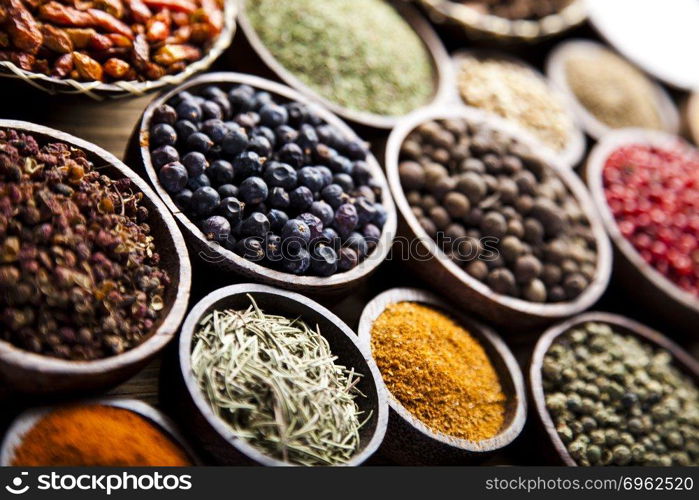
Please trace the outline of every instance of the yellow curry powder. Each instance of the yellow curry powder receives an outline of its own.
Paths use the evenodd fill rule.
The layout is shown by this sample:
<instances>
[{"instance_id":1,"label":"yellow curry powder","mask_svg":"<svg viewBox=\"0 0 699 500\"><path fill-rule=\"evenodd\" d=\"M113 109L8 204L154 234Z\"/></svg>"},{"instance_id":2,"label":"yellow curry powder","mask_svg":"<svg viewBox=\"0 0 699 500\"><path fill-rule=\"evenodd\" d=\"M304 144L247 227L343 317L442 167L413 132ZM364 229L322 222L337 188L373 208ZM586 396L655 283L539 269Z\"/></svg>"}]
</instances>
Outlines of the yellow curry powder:
<instances>
[{"instance_id":1,"label":"yellow curry powder","mask_svg":"<svg viewBox=\"0 0 699 500\"><path fill-rule=\"evenodd\" d=\"M415 303L403 302L391 305L377 318L372 327L372 350L384 380L389 390L407 410L431 429L454 437L475 441L491 438L500 432L505 420L505 397L496 371L490 362L483 348L468 332L449 317L435 309Z\"/></svg>"}]
</instances>

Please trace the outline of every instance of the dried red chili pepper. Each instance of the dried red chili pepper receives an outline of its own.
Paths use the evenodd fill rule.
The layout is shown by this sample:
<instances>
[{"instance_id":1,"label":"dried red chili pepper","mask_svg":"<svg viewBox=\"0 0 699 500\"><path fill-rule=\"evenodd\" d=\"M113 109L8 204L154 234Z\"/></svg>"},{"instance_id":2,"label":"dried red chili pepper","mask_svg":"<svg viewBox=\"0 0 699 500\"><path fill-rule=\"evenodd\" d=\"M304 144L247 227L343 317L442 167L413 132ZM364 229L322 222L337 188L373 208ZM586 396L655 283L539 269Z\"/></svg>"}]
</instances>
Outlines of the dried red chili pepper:
<instances>
[{"instance_id":1,"label":"dried red chili pepper","mask_svg":"<svg viewBox=\"0 0 699 500\"><path fill-rule=\"evenodd\" d=\"M104 64L104 71L111 77L116 80L121 79L127 74L130 69L130 65L126 62L120 59L116 58L109 58Z\"/></svg>"},{"instance_id":2,"label":"dried red chili pepper","mask_svg":"<svg viewBox=\"0 0 699 500\"><path fill-rule=\"evenodd\" d=\"M118 19L111 15L103 11L96 9L89 9L88 13L93 17L95 25L107 31L120 34L129 38L133 38L133 32L128 26Z\"/></svg>"},{"instance_id":3,"label":"dried red chili pepper","mask_svg":"<svg viewBox=\"0 0 699 500\"><path fill-rule=\"evenodd\" d=\"M44 23L41 28L43 36L43 45L53 51L62 54L73 52L73 43L70 37L66 31Z\"/></svg>"},{"instance_id":4,"label":"dried red chili pepper","mask_svg":"<svg viewBox=\"0 0 699 500\"><path fill-rule=\"evenodd\" d=\"M74 67L73 62L73 54L65 54L62 56L60 56L55 60L53 68L52 75L59 78L65 78L72 71Z\"/></svg>"},{"instance_id":5,"label":"dried red chili pepper","mask_svg":"<svg viewBox=\"0 0 699 500\"><path fill-rule=\"evenodd\" d=\"M135 21L143 24L147 22L153 14L148 7L142 0L126 0L128 6Z\"/></svg>"},{"instance_id":6,"label":"dried red chili pepper","mask_svg":"<svg viewBox=\"0 0 699 500\"><path fill-rule=\"evenodd\" d=\"M4 60L14 58L27 70L51 74L59 78L102 79L150 80L182 71L187 63L201 58L221 32L223 21L223 2L219 0L0 0L0 22L5 19L0 32L0 50L5 50ZM95 64L106 65L108 60L109 70L102 66L98 69Z\"/></svg>"},{"instance_id":7,"label":"dried red chili pepper","mask_svg":"<svg viewBox=\"0 0 699 500\"><path fill-rule=\"evenodd\" d=\"M21 51L35 54L41 46L43 41L43 37L36 21L20 0L4 0L7 5L7 13L9 17L7 24L7 28L9 36L15 47Z\"/></svg>"},{"instance_id":8,"label":"dried red chili pepper","mask_svg":"<svg viewBox=\"0 0 699 500\"><path fill-rule=\"evenodd\" d=\"M101 65L97 61L86 55L79 52L73 52L73 59L76 71L80 77L86 80L91 80L102 81L103 77L103 70Z\"/></svg>"},{"instance_id":9,"label":"dried red chili pepper","mask_svg":"<svg viewBox=\"0 0 699 500\"><path fill-rule=\"evenodd\" d=\"M171 17L168 10L163 10L151 18L146 25L146 36L148 41L152 43L164 41L169 36L170 32Z\"/></svg>"},{"instance_id":10,"label":"dried red chili pepper","mask_svg":"<svg viewBox=\"0 0 699 500\"><path fill-rule=\"evenodd\" d=\"M154 61L162 65L167 66L180 61L190 61L197 60L202 56L198 48L188 45L165 45L156 52L153 57Z\"/></svg>"},{"instance_id":11,"label":"dried red chili pepper","mask_svg":"<svg viewBox=\"0 0 699 500\"><path fill-rule=\"evenodd\" d=\"M90 27L94 25L94 19L89 13L61 4L56 1L51 1L39 7L39 17L44 20L60 25L71 27Z\"/></svg>"},{"instance_id":12,"label":"dried red chili pepper","mask_svg":"<svg viewBox=\"0 0 699 500\"><path fill-rule=\"evenodd\" d=\"M88 46L92 49L96 51L104 51L113 47L113 44L110 38L103 34L95 33L90 39Z\"/></svg>"},{"instance_id":13,"label":"dried red chili pepper","mask_svg":"<svg viewBox=\"0 0 699 500\"><path fill-rule=\"evenodd\" d=\"M157 8L165 8L170 9L174 11L179 11L187 13L193 13L196 9L196 4L187 0L143 0L146 5L150 7Z\"/></svg>"}]
</instances>

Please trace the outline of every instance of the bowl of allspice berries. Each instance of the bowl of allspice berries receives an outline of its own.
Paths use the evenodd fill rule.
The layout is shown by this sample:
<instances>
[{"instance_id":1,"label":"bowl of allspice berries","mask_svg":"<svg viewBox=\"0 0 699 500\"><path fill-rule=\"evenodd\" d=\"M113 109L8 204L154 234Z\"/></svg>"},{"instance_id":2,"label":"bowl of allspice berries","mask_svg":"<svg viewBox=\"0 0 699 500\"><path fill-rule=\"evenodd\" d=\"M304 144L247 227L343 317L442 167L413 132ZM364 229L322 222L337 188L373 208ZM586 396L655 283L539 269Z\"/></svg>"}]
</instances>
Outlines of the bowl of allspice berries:
<instances>
[{"instance_id":1,"label":"bowl of allspice berries","mask_svg":"<svg viewBox=\"0 0 699 500\"><path fill-rule=\"evenodd\" d=\"M411 243L409 264L411 270L468 310L504 327L514 329L555 321L583 311L596 302L607 286L611 270L611 247L603 226L581 181L570 169L551 156L530 136L501 119L472 108L454 109L433 108L416 112L400 124L389 137L386 156L387 178L401 216L398 234L418 243L416 251Z\"/></svg>"},{"instance_id":2,"label":"bowl of allspice berries","mask_svg":"<svg viewBox=\"0 0 699 500\"><path fill-rule=\"evenodd\" d=\"M78 390L97 390L117 384L137 372L173 338L184 315L189 295L191 271L186 247L174 219L147 184L111 154L87 142L49 128L18 121L0 120L0 293L0 376L11 390L20 393L61 393Z\"/></svg>"}]
</instances>

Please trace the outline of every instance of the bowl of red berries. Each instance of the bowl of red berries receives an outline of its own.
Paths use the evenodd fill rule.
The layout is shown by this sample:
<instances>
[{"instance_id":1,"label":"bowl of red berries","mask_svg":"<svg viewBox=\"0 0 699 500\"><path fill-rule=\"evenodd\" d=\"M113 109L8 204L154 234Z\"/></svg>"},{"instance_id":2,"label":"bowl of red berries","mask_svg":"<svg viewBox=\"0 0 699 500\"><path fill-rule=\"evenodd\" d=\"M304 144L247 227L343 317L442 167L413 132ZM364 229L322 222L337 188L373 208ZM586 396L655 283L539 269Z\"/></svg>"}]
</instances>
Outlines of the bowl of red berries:
<instances>
[{"instance_id":1,"label":"bowl of red berries","mask_svg":"<svg viewBox=\"0 0 699 500\"><path fill-rule=\"evenodd\" d=\"M632 129L624 129L606 135L592 151L588 159L586 170L587 183L616 250L615 273L629 294L651 309L662 312L663 316L684 330L696 332L696 322L699 318L699 151L678 137L660 132Z\"/></svg>"},{"instance_id":2,"label":"bowl of red berries","mask_svg":"<svg viewBox=\"0 0 699 500\"><path fill-rule=\"evenodd\" d=\"M213 73L197 77L155 99L146 109L130 151L145 168L147 176L181 225L195 256L222 271L227 271L267 284L310 293L342 292L364 280L387 257L396 228L396 212L383 172L366 144L338 117L288 87L256 77L233 73Z\"/></svg>"}]
</instances>

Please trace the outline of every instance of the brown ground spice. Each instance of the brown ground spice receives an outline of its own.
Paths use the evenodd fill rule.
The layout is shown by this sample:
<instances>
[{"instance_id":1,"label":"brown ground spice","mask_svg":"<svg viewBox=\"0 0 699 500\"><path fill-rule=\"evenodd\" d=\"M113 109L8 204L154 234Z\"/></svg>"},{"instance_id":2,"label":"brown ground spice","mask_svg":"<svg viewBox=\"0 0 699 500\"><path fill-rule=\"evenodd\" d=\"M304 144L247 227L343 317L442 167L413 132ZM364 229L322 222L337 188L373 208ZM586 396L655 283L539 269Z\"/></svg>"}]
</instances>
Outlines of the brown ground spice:
<instances>
[{"instance_id":1,"label":"brown ground spice","mask_svg":"<svg viewBox=\"0 0 699 500\"><path fill-rule=\"evenodd\" d=\"M128 410L103 405L88 405L63 408L52 412L39 420L30 431L26 433L12 460L12 466L115 466L119 467L138 466L188 466L193 464L183 450L162 432L144 418Z\"/></svg>"},{"instance_id":2,"label":"brown ground spice","mask_svg":"<svg viewBox=\"0 0 699 500\"><path fill-rule=\"evenodd\" d=\"M475 441L480 441L495 436L504 424L506 399L497 374L481 345L464 329L448 316L432 308L415 303L403 302L391 305L378 317L372 328L372 350L388 389L415 417L434 430L454 437Z\"/></svg>"}]
</instances>

